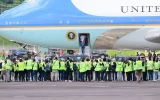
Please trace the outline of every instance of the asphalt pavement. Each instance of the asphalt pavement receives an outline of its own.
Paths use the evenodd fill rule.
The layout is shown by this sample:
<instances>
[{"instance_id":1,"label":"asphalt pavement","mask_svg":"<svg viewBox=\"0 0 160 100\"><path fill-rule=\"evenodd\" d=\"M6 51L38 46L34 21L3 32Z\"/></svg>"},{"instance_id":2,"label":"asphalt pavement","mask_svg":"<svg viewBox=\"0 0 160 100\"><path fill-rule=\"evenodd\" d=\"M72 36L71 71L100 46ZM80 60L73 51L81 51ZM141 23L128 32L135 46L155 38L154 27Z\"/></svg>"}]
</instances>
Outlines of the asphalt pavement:
<instances>
[{"instance_id":1,"label":"asphalt pavement","mask_svg":"<svg viewBox=\"0 0 160 100\"><path fill-rule=\"evenodd\" d=\"M160 82L143 82L139 84L136 82L69 82L20 82L12 82L8 83L2 82L0 84L0 100L159 100L160 98Z\"/></svg>"}]
</instances>

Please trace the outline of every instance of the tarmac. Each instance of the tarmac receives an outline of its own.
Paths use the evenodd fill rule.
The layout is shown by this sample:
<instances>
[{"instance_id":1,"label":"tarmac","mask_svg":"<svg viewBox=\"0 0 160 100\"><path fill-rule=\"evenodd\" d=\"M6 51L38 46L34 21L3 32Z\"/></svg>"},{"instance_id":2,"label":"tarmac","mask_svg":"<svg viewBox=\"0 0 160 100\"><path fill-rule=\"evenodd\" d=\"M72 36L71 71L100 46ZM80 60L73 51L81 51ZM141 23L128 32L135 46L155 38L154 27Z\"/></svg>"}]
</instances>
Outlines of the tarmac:
<instances>
[{"instance_id":1,"label":"tarmac","mask_svg":"<svg viewBox=\"0 0 160 100\"><path fill-rule=\"evenodd\" d=\"M12 82L8 83L2 82L0 84L0 100L159 100L160 98L160 81L156 82L142 82L139 84L136 82Z\"/></svg>"}]
</instances>

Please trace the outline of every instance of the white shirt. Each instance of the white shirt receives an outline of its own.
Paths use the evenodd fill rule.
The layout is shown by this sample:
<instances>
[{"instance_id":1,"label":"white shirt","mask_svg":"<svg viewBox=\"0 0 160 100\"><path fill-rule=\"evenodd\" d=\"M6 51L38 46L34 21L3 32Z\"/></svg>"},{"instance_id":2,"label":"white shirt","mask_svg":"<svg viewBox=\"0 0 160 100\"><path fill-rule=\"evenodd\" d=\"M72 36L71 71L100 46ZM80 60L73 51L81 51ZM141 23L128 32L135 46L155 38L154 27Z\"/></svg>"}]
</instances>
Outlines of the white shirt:
<instances>
[{"instance_id":1,"label":"white shirt","mask_svg":"<svg viewBox=\"0 0 160 100\"><path fill-rule=\"evenodd\" d=\"M83 35L80 37L81 41L84 41L86 37L86 36Z\"/></svg>"},{"instance_id":2,"label":"white shirt","mask_svg":"<svg viewBox=\"0 0 160 100\"><path fill-rule=\"evenodd\" d=\"M39 62L39 57L36 56L35 59L36 62Z\"/></svg>"}]
</instances>

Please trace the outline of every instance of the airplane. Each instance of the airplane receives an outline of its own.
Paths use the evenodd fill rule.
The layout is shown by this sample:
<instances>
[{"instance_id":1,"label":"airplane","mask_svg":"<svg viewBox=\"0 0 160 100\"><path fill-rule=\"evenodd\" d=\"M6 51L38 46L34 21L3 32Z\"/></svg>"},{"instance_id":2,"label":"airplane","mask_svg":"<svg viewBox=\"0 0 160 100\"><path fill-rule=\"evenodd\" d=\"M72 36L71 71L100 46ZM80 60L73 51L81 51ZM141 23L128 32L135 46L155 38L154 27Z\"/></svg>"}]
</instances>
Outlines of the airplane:
<instances>
[{"instance_id":1,"label":"airplane","mask_svg":"<svg viewBox=\"0 0 160 100\"><path fill-rule=\"evenodd\" d=\"M152 50L156 50L160 48L160 6L157 5L158 0L151 1L141 0L123 0L119 1L115 0L25 0L23 3L15 7L4 12L0 16L0 35L11 40L21 43L32 45L38 45L45 48L53 47L58 48L67 49L79 49L80 45L80 38L82 35L87 37L87 41L86 45L93 49L136 49L145 50L149 49Z\"/></svg>"}]
</instances>

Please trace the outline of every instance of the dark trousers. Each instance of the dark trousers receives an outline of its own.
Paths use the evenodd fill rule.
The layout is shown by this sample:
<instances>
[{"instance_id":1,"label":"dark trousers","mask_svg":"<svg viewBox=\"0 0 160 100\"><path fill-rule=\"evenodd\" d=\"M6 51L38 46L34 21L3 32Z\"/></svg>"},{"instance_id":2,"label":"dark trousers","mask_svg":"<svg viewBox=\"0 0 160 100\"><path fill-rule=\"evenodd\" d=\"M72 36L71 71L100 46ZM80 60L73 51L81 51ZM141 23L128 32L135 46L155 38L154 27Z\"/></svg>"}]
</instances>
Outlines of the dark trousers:
<instances>
[{"instance_id":1,"label":"dark trousers","mask_svg":"<svg viewBox=\"0 0 160 100\"><path fill-rule=\"evenodd\" d=\"M15 81L18 81L18 73L20 72L16 71L15 72Z\"/></svg>"},{"instance_id":2,"label":"dark trousers","mask_svg":"<svg viewBox=\"0 0 160 100\"><path fill-rule=\"evenodd\" d=\"M147 81L147 71L146 71L144 72L143 73L143 81Z\"/></svg>"},{"instance_id":3,"label":"dark trousers","mask_svg":"<svg viewBox=\"0 0 160 100\"><path fill-rule=\"evenodd\" d=\"M67 70L66 72L66 76L65 80L72 80L72 71L71 70Z\"/></svg>"},{"instance_id":4,"label":"dark trousers","mask_svg":"<svg viewBox=\"0 0 160 100\"><path fill-rule=\"evenodd\" d=\"M132 79L132 72L126 72L127 77L127 81L131 81Z\"/></svg>"},{"instance_id":5,"label":"dark trousers","mask_svg":"<svg viewBox=\"0 0 160 100\"><path fill-rule=\"evenodd\" d=\"M25 81L24 78L24 71L19 71L19 81Z\"/></svg>"},{"instance_id":6,"label":"dark trousers","mask_svg":"<svg viewBox=\"0 0 160 100\"><path fill-rule=\"evenodd\" d=\"M116 71L112 71L112 81L117 80L117 72Z\"/></svg>"},{"instance_id":7,"label":"dark trousers","mask_svg":"<svg viewBox=\"0 0 160 100\"><path fill-rule=\"evenodd\" d=\"M46 71L45 74L45 81L51 81L51 74L50 76L51 72L50 71Z\"/></svg>"},{"instance_id":8,"label":"dark trousers","mask_svg":"<svg viewBox=\"0 0 160 100\"><path fill-rule=\"evenodd\" d=\"M27 81L30 81L30 77L33 81L33 74L32 70L27 70Z\"/></svg>"},{"instance_id":9,"label":"dark trousers","mask_svg":"<svg viewBox=\"0 0 160 100\"><path fill-rule=\"evenodd\" d=\"M40 81L43 81L44 79L44 72L45 74L44 70L42 70L38 73L40 73Z\"/></svg>"},{"instance_id":10,"label":"dark trousers","mask_svg":"<svg viewBox=\"0 0 160 100\"><path fill-rule=\"evenodd\" d=\"M153 70L148 70L149 80L153 80Z\"/></svg>"},{"instance_id":11,"label":"dark trousers","mask_svg":"<svg viewBox=\"0 0 160 100\"><path fill-rule=\"evenodd\" d=\"M60 72L60 77L59 75L60 79L58 79L64 81L65 79L65 71L63 70L58 71Z\"/></svg>"},{"instance_id":12,"label":"dark trousers","mask_svg":"<svg viewBox=\"0 0 160 100\"><path fill-rule=\"evenodd\" d=\"M91 81L91 70L87 70L86 75L86 82L87 80L88 78L88 81Z\"/></svg>"},{"instance_id":13,"label":"dark trousers","mask_svg":"<svg viewBox=\"0 0 160 100\"><path fill-rule=\"evenodd\" d=\"M1 77L1 73L2 73L0 70L0 75ZM3 77L2 75L2 80L4 80Z\"/></svg>"},{"instance_id":14,"label":"dark trousers","mask_svg":"<svg viewBox=\"0 0 160 100\"><path fill-rule=\"evenodd\" d=\"M96 81L100 81L100 71L95 71L96 76L95 74L96 78Z\"/></svg>"},{"instance_id":15,"label":"dark trousers","mask_svg":"<svg viewBox=\"0 0 160 100\"><path fill-rule=\"evenodd\" d=\"M111 81L111 72L110 71L106 71L105 74L104 80L107 81Z\"/></svg>"},{"instance_id":16,"label":"dark trousers","mask_svg":"<svg viewBox=\"0 0 160 100\"><path fill-rule=\"evenodd\" d=\"M85 50L85 46L81 46L82 53L84 56Z\"/></svg>"},{"instance_id":17,"label":"dark trousers","mask_svg":"<svg viewBox=\"0 0 160 100\"><path fill-rule=\"evenodd\" d=\"M24 77L26 80L27 82L27 70L25 68L24 73Z\"/></svg>"},{"instance_id":18,"label":"dark trousers","mask_svg":"<svg viewBox=\"0 0 160 100\"><path fill-rule=\"evenodd\" d=\"M37 81L37 73L38 71L37 70L33 70L33 80L36 81Z\"/></svg>"},{"instance_id":19,"label":"dark trousers","mask_svg":"<svg viewBox=\"0 0 160 100\"><path fill-rule=\"evenodd\" d=\"M123 81L125 81L125 72L123 71L122 73Z\"/></svg>"},{"instance_id":20,"label":"dark trousers","mask_svg":"<svg viewBox=\"0 0 160 100\"><path fill-rule=\"evenodd\" d=\"M85 72L80 72L80 78L83 83L84 81Z\"/></svg>"},{"instance_id":21,"label":"dark trousers","mask_svg":"<svg viewBox=\"0 0 160 100\"><path fill-rule=\"evenodd\" d=\"M74 71L74 81L79 81L80 80L79 75L79 71L77 70L78 71Z\"/></svg>"},{"instance_id":22,"label":"dark trousers","mask_svg":"<svg viewBox=\"0 0 160 100\"><path fill-rule=\"evenodd\" d=\"M101 80L104 80L104 76L105 72L103 69L101 72L100 70L100 74Z\"/></svg>"},{"instance_id":23,"label":"dark trousers","mask_svg":"<svg viewBox=\"0 0 160 100\"><path fill-rule=\"evenodd\" d=\"M133 77L133 81L134 81L138 80L136 78L135 71L132 71Z\"/></svg>"}]
</instances>

